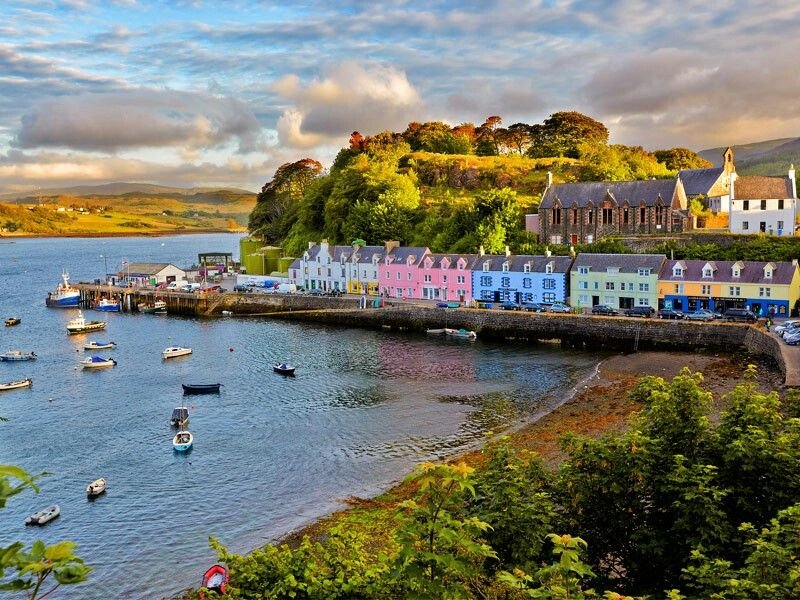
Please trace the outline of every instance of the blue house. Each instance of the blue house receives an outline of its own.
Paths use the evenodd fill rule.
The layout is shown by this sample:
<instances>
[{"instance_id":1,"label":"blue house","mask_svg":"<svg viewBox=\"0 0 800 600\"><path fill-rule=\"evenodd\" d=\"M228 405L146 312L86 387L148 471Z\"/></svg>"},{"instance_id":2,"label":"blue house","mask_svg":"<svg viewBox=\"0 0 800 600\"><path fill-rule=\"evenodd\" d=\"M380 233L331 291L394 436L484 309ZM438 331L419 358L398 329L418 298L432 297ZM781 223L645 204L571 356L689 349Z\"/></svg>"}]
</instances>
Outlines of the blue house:
<instances>
[{"instance_id":1,"label":"blue house","mask_svg":"<svg viewBox=\"0 0 800 600\"><path fill-rule=\"evenodd\" d=\"M472 296L474 300L499 302L510 300L522 303L533 302L548 304L555 302L567 302L569 287L568 275L573 259L568 256L507 255L480 255L474 260L472 274Z\"/></svg>"}]
</instances>

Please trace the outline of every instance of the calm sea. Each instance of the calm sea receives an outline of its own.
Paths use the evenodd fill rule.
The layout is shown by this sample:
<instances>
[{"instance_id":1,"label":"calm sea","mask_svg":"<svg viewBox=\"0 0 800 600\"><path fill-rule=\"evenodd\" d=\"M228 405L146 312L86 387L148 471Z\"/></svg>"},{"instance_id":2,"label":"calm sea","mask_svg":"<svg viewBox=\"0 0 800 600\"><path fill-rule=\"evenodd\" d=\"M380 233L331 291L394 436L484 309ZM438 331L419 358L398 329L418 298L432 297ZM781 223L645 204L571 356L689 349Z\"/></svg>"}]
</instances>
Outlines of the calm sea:
<instances>
[{"instance_id":1,"label":"calm sea","mask_svg":"<svg viewBox=\"0 0 800 600\"><path fill-rule=\"evenodd\" d=\"M161 598L189 585L198 585L202 571L215 560L207 539L212 535L240 553L276 538L338 507L343 497L375 495L423 461L443 457L561 397L597 364L597 356L544 347L455 342L412 335L312 326L255 319L200 319L86 312L87 316L109 321L105 333L67 337L65 325L75 311L45 308L44 298L66 268L74 281L93 279L121 267L121 262L171 262L184 267L196 262L198 252L238 252L238 235L200 235L153 238L17 240L15 244L0 244L0 317L21 316L21 326L0 329L0 350L36 351L36 362L0 363L0 382L31 376L33 389L0 392L0 414L10 420L0 424L0 463L19 465L32 472L48 471L39 494L27 492L12 499L0 514L0 542L71 539L78 543L78 552L94 570L88 583L56 592L58 598ZM172 452L169 415L182 401L181 383L223 382L220 396L186 396L196 445L186 456ZM77 367L85 339L115 340L117 350L97 352L117 359L116 368L85 373ZM62 517L42 528L24 528L24 516L55 502L61 506ZM92 502L86 500L84 486L100 475L108 480L108 493ZM172 344L193 347L193 356L161 362L160 351ZM271 363L284 359L298 365L297 377L288 380L271 372Z\"/></svg>"}]
</instances>

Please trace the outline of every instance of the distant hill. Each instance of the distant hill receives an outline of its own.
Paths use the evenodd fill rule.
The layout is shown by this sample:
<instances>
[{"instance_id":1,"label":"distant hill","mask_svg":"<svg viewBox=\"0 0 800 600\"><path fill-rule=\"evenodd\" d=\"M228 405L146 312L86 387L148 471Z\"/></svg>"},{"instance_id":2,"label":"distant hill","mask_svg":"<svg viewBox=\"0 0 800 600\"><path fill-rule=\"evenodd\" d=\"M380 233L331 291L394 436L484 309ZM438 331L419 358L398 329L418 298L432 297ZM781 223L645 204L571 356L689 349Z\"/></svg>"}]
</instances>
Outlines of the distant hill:
<instances>
[{"instance_id":1,"label":"distant hill","mask_svg":"<svg viewBox=\"0 0 800 600\"><path fill-rule=\"evenodd\" d=\"M784 138L733 146L735 156L734 160L737 172L741 175L785 175L790 164L800 165L800 138ZM726 148L720 147L699 151L699 155L718 166L722 165L722 154Z\"/></svg>"},{"instance_id":2,"label":"distant hill","mask_svg":"<svg viewBox=\"0 0 800 600\"><path fill-rule=\"evenodd\" d=\"M35 191L1 193L0 199L10 201L35 198L45 196L118 196L129 195L158 197L161 196L180 196L211 195L218 193L223 195L236 194L256 194L252 191L236 188L194 187L190 188L175 187L141 183L116 182L107 184L93 185L83 185L59 188L40 189Z\"/></svg>"}]
</instances>

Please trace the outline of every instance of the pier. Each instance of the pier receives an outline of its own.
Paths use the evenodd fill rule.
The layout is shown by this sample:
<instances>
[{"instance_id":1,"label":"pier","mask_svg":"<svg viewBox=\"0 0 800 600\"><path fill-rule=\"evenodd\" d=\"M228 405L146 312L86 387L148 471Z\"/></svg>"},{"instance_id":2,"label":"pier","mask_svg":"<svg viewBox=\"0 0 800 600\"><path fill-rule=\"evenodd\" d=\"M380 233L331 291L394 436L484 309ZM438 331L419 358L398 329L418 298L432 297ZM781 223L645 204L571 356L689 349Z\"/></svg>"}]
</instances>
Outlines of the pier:
<instances>
[{"instance_id":1,"label":"pier","mask_svg":"<svg viewBox=\"0 0 800 600\"><path fill-rule=\"evenodd\" d=\"M102 298L107 298L121 301L121 312L137 312L139 303L151 304L157 300L161 300L167 303L167 313L175 315L183 315L192 316L213 313L215 305L222 302L222 293L194 293L127 287L121 287L109 285L80 283L72 285L81 293L81 307L90 308Z\"/></svg>"}]
</instances>

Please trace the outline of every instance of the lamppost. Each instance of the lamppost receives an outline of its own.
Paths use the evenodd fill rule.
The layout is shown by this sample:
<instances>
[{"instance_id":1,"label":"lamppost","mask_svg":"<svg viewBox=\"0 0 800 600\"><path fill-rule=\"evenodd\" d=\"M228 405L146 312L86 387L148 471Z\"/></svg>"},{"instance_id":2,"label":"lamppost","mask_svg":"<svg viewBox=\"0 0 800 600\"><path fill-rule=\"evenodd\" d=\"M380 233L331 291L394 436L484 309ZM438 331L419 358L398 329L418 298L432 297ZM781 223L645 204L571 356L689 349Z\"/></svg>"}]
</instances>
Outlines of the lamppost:
<instances>
[{"instance_id":1,"label":"lamppost","mask_svg":"<svg viewBox=\"0 0 800 600\"><path fill-rule=\"evenodd\" d=\"M108 281L108 280L107 257L103 254L99 255L104 261L104 281Z\"/></svg>"}]
</instances>

